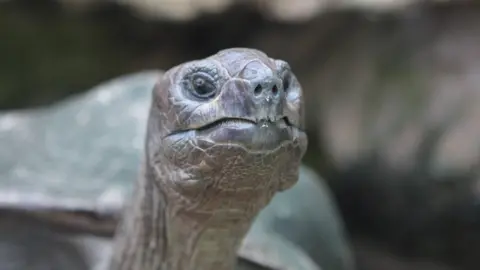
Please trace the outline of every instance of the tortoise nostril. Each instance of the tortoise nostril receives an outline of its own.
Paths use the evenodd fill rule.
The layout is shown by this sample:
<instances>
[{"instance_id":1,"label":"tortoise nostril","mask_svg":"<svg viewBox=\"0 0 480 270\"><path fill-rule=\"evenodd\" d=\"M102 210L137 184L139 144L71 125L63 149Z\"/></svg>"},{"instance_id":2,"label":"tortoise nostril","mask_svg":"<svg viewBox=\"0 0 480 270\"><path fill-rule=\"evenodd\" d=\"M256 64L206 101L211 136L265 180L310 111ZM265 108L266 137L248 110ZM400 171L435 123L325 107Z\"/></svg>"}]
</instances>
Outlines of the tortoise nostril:
<instances>
[{"instance_id":1,"label":"tortoise nostril","mask_svg":"<svg viewBox=\"0 0 480 270\"><path fill-rule=\"evenodd\" d=\"M277 95L278 93L278 89L276 85L272 87L272 93L273 95Z\"/></svg>"},{"instance_id":2,"label":"tortoise nostril","mask_svg":"<svg viewBox=\"0 0 480 270\"><path fill-rule=\"evenodd\" d=\"M254 90L254 94L257 95L258 95L262 92L262 88L261 85L257 85Z\"/></svg>"}]
</instances>

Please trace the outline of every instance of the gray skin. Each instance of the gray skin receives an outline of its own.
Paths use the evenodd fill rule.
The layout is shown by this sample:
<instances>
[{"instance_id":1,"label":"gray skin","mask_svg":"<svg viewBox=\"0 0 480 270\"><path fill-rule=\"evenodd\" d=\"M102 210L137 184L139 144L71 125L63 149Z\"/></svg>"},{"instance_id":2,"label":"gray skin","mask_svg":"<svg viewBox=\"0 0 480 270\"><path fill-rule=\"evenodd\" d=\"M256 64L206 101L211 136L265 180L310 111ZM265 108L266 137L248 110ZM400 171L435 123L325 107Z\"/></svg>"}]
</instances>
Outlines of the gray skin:
<instances>
[{"instance_id":1,"label":"gray skin","mask_svg":"<svg viewBox=\"0 0 480 270\"><path fill-rule=\"evenodd\" d=\"M302 89L286 62L270 58L262 52L251 49L236 48L221 51L205 59L184 63L169 70L159 80L154 87L147 129L144 160L131 203L125 213L116 235L110 270L205 270L209 269L232 270L236 267L238 250L255 217L270 201L276 193L292 187L298 180L300 163L307 146L307 138L303 130L303 110Z\"/></svg>"},{"instance_id":2,"label":"gray skin","mask_svg":"<svg viewBox=\"0 0 480 270\"><path fill-rule=\"evenodd\" d=\"M153 87L163 75L164 71L144 71L113 79L97 86L90 90L47 107L20 111L10 111L0 114L0 227L0 264L3 270L41 270L45 269L94 270L104 270L108 268L115 228L122 215L122 206L130 198L138 171L138 166L144 157L143 145L146 132ZM297 184L284 192L279 192L255 219L238 252L238 269L262 269L315 270L320 265L323 270L353 270L351 253L343 232L343 226L331 194L321 178L306 166L301 166Z\"/></svg>"}]
</instances>

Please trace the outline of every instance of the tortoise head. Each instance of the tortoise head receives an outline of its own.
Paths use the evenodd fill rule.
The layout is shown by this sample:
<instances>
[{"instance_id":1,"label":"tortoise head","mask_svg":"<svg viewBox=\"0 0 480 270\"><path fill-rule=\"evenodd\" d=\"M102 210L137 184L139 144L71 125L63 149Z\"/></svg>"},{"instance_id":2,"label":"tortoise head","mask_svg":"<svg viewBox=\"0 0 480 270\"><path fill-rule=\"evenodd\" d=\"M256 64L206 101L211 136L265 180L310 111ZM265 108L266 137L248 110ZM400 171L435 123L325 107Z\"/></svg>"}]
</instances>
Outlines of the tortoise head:
<instances>
[{"instance_id":1,"label":"tortoise head","mask_svg":"<svg viewBox=\"0 0 480 270\"><path fill-rule=\"evenodd\" d=\"M159 80L154 88L149 123L146 149L148 161L168 184L180 192L194 194L209 187L213 189L234 192L242 189L250 192L270 190L274 191L286 189L297 181L299 165L307 147L307 138L303 130L304 120L303 96L301 86L285 61L270 58L261 51L243 48L236 48L221 51L207 58L185 63L168 70Z\"/></svg>"}]
</instances>

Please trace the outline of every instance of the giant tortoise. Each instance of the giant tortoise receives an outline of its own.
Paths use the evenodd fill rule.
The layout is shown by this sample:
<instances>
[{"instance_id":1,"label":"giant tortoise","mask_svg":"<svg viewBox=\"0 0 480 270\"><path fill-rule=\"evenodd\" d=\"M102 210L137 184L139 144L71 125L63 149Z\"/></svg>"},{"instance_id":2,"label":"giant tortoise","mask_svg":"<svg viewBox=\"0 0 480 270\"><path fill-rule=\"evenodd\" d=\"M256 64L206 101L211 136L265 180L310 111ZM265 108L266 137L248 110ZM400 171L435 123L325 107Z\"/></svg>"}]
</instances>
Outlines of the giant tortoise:
<instances>
[{"instance_id":1,"label":"giant tortoise","mask_svg":"<svg viewBox=\"0 0 480 270\"><path fill-rule=\"evenodd\" d=\"M165 72L151 71L125 76L103 84L92 90L48 107L4 113L0 119L0 203L2 214L0 221L0 268L4 270L83 269L104 270L166 269L171 270L234 269L353 270L351 255L336 208L327 189L315 173L300 163L308 143L303 128L303 100L301 87L286 62L270 58L258 49L234 48L221 51L210 57L181 64Z\"/></svg>"}]
</instances>

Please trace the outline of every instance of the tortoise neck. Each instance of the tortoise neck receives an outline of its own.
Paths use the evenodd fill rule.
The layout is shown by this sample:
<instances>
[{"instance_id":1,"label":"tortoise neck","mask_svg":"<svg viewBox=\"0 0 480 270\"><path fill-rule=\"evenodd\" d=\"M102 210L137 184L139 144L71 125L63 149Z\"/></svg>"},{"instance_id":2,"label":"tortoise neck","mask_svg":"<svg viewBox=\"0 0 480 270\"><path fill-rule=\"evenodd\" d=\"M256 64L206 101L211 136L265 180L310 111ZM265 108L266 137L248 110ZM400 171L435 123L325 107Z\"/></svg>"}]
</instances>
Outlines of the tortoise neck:
<instances>
[{"instance_id":1,"label":"tortoise neck","mask_svg":"<svg viewBox=\"0 0 480 270\"><path fill-rule=\"evenodd\" d=\"M237 251L254 218L248 218L236 216L231 218L223 216L220 220L209 213L205 214L180 208L175 202L170 200L147 175L140 178L135 189L132 203L125 213L116 234L110 270L209 270L213 269L220 270L234 270L237 260Z\"/></svg>"}]
</instances>

